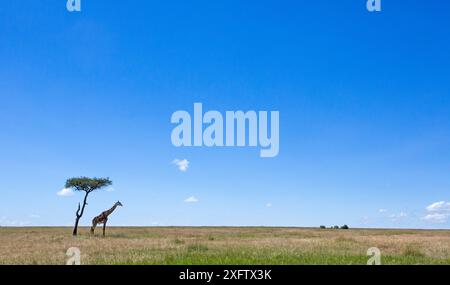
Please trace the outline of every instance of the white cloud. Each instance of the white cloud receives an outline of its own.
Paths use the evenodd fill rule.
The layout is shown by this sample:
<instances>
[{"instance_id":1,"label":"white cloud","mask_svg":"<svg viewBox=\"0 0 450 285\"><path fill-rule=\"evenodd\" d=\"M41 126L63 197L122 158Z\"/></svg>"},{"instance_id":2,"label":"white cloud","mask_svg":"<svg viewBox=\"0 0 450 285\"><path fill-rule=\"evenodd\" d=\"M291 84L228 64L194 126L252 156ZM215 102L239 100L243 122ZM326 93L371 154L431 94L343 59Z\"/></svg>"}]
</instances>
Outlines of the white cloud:
<instances>
[{"instance_id":1,"label":"white cloud","mask_svg":"<svg viewBox=\"0 0 450 285\"><path fill-rule=\"evenodd\" d=\"M432 213L434 214L429 214L422 218L424 220L436 223L443 223L447 222L448 218L449 218L449 214Z\"/></svg>"},{"instance_id":2,"label":"white cloud","mask_svg":"<svg viewBox=\"0 0 450 285\"><path fill-rule=\"evenodd\" d=\"M112 187L110 187L105 190L107 192L112 192L116 190Z\"/></svg>"},{"instance_id":3,"label":"white cloud","mask_svg":"<svg viewBox=\"0 0 450 285\"><path fill-rule=\"evenodd\" d=\"M68 196L72 196L74 195L73 191L69 188L63 188L63 189L57 192L56 194L59 196L63 196L67 197Z\"/></svg>"},{"instance_id":4,"label":"white cloud","mask_svg":"<svg viewBox=\"0 0 450 285\"><path fill-rule=\"evenodd\" d=\"M189 164L190 162L186 159L181 160L177 159L173 160L172 163L176 165L180 171L185 172L188 170Z\"/></svg>"},{"instance_id":5,"label":"white cloud","mask_svg":"<svg viewBox=\"0 0 450 285\"><path fill-rule=\"evenodd\" d=\"M432 203L431 205L427 206L427 208L426 209L431 212L450 211L450 202L443 201L439 201L439 202Z\"/></svg>"},{"instance_id":6,"label":"white cloud","mask_svg":"<svg viewBox=\"0 0 450 285\"><path fill-rule=\"evenodd\" d=\"M385 209L379 209L379 211L378 209L379 213L385 213L389 210Z\"/></svg>"},{"instance_id":7,"label":"white cloud","mask_svg":"<svg viewBox=\"0 0 450 285\"><path fill-rule=\"evenodd\" d=\"M10 220L6 217L1 217L0 220L0 226L15 227L21 227L26 226L31 224L31 222L27 221Z\"/></svg>"},{"instance_id":8,"label":"white cloud","mask_svg":"<svg viewBox=\"0 0 450 285\"><path fill-rule=\"evenodd\" d=\"M423 220L435 223L443 223L447 222L450 216L450 202L442 201L437 202L433 203L426 207L426 211L430 212L421 219Z\"/></svg>"},{"instance_id":9,"label":"white cloud","mask_svg":"<svg viewBox=\"0 0 450 285\"><path fill-rule=\"evenodd\" d=\"M397 214L392 214L388 216L392 221L395 221L409 217L407 216L409 215L403 212L401 212Z\"/></svg>"},{"instance_id":10,"label":"white cloud","mask_svg":"<svg viewBox=\"0 0 450 285\"><path fill-rule=\"evenodd\" d=\"M270 202L266 204L266 207L270 207L268 208L272 207L272 202L271 204Z\"/></svg>"},{"instance_id":11,"label":"white cloud","mask_svg":"<svg viewBox=\"0 0 450 285\"><path fill-rule=\"evenodd\" d=\"M40 215L34 214L32 214L28 217L33 218L40 218Z\"/></svg>"},{"instance_id":12,"label":"white cloud","mask_svg":"<svg viewBox=\"0 0 450 285\"><path fill-rule=\"evenodd\" d=\"M195 203L199 201L195 196L192 196L184 200L184 202L189 203Z\"/></svg>"},{"instance_id":13,"label":"white cloud","mask_svg":"<svg viewBox=\"0 0 450 285\"><path fill-rule=\"evenodd\" d=\"M363 216L360 221L361 224L368 225L370 222L370 217L368 216Z\"/></svg>"}]
</instances>

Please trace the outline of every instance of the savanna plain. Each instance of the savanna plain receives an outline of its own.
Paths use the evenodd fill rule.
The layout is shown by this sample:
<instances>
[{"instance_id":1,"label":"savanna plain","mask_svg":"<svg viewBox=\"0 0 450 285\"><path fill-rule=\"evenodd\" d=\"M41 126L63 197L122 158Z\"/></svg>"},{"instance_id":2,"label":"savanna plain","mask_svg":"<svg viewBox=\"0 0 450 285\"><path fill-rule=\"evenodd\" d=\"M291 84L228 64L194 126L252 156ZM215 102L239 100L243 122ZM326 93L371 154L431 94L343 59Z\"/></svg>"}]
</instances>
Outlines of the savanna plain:
<instances>
[{"instance_id":1,"label":"savanna plain","mask_svg":"<svg viewBox=\"0 0 450 285\"><path fill-rule=\"evenodd\" d=\"M3 227L0 230L0 264L65 264L68 258L66 253L69 248L76 247L80 250L81 264L105 264L170 265L174 264L187 265L216 264L234 265L267 264L271 265L282 264L366 264L369 258L366 250L376 246L380 251L381 264L450 264L450 230L366 229L334 229L300 228L250 227L109 227L105 237L101 237L101 230L94 236L89 235L89 228L80 227L78 236L72 237L70 227L27 227L23 228Z\"/></svg>"}]
</instances>

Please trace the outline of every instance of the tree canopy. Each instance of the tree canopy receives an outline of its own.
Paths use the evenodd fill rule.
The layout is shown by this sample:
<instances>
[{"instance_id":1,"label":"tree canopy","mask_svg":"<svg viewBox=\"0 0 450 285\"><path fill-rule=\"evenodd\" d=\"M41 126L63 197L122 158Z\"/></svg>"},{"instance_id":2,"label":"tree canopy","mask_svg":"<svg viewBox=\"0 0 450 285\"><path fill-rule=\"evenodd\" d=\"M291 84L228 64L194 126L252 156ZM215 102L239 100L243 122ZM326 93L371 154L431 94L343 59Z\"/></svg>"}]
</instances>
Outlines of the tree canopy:
<instances>
[{"instance_id":1,"label":"tree canopy","mask_svg":"<svg viewBox=\"0 0 450 285\"><path fill-rule=\"evenodd\" d=\"M72 188L77 191L83 191L87 193L89 193L100 188L111 185L112 181L108 178L97 178L81 177L77 177L75 178L71 178L66 181L65 187L68 188Z\"/></svg>"}]
</instances>

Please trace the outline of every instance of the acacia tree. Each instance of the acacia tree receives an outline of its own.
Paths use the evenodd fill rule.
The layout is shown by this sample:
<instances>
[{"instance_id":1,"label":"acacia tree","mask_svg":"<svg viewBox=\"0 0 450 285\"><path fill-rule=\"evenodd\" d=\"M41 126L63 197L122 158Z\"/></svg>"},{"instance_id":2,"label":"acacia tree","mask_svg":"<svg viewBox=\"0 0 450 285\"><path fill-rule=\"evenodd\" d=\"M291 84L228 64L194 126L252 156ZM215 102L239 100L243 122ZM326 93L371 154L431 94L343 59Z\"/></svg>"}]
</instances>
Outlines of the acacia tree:
<instances>
[{"instance_id":1,"label":"acacia tree","mask_svg":"<svg viewBox=\"0 0 450 285\"><path fill-rule=\"evenodd\" d=\"M78 204L78 208L76 212L76 216L75 225L73 231L73 235L75 236L77 235L78 225L79 221L83 215L85 207L87 204L87 200L90 193L101 188L112 184L112 181L108 178L97 178L79 177L77 178L71 178L66 181L65 188L72 188L76 191L85 192L84 200L83 201L83 205Z\"/></svg>"}]
</instances>

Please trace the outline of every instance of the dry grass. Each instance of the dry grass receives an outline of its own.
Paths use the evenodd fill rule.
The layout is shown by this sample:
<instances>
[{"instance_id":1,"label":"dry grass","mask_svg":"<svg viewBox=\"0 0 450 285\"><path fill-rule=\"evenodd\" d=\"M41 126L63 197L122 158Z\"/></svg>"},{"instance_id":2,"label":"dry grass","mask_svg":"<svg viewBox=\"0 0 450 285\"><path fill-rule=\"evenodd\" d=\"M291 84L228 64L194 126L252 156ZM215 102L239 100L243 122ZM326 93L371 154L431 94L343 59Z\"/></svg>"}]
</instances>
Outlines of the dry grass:
<instances>
[{"instance_id":1,"label":"dry grass","mask_svg":"<svg viewBox=\"0 0 450 285\"><path fill-rule=\"evenodd\" d=\"M252 227L240 228L218 227L185 228L181 227L131 227L129 228L109 228L106 238L89 236L87 228L81 228L79 237L71 237L71 228L0 228L0 264L64 264L67 257L66 250L71 247L78 247L81 251L81 263L86 264L365 264L368 258L366 254L368 248L377 247L382 251L382 264L450 264L450 231L353 229L347 230L292 228L266 228Z\"/></svg>"}]
</instances>

